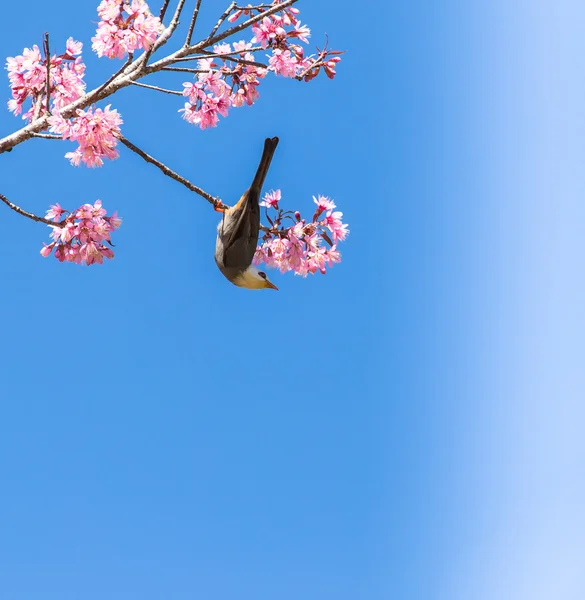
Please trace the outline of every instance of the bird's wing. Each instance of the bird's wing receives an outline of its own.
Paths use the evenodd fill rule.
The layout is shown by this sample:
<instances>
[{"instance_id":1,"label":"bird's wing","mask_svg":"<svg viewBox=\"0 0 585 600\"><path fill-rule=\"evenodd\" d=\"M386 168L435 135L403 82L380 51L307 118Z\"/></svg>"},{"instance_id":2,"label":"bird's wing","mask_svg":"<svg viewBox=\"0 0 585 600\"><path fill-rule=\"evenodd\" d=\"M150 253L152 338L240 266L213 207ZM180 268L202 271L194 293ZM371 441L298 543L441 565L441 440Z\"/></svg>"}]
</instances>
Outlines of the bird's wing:
<instances>
[{"instance_id":1,"label":"bird's wing","mask_svg":"<svg viewBox=\"0 0 585 600\"><path fill-rule=\"evenodd\" d=\"M278 144L278 137L266 138L262 156L253 181L250 187L243 195L240 200L229 212L229 217L234 220L233 225L230 223L224 243L224 252L223 261L225 266L237 266L244 265L245 269L251 264L257 245L260 222L260 209L259 205L261 190L269 168L275 150Z\"/></svg>"},{"instance_id":2,"label":"bird's wing","mask_svg":"<svg viewBox=\"0 0 585 600\"><path fill-rule=\"evenodd\" d=\"M243 202L236 208L231 209L230 214L226 214L227 227L224 228L223 263L226 267L237 267L245 269L251 264L257 245L260 217L258 198L247 191Z\"/></svg>"}]
</instances>

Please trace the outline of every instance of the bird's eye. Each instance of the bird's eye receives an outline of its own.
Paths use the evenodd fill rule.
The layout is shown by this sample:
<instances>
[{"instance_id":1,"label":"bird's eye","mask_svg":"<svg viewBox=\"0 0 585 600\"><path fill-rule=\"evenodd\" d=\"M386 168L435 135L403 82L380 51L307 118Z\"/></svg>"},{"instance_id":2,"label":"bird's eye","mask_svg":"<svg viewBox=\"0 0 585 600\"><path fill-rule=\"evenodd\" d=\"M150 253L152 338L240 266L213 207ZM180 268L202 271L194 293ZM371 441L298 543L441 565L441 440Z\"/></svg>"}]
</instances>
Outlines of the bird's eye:
<instances>
[{"instance_id":1,"label":"bird's eye","mask_svg":"<svg viewBox=\"0 0 585 600\"><path fill-rule=\"evenodd\" d=\"M266 273L262 272L258 272L258 275L264 279L266 279Z\"/></svg>"}]
</instances>

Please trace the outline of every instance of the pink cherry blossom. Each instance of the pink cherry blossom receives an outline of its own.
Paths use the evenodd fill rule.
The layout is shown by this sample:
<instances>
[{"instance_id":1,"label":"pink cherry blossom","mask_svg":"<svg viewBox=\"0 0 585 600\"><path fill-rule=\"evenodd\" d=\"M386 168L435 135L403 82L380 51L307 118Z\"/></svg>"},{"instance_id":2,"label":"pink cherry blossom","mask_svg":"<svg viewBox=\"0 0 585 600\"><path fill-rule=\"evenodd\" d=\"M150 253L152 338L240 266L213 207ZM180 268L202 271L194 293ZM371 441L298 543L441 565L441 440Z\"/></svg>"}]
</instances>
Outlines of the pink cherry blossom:
<instances>
[{"instance_id":1,"label":"pink cherry blossom","mask_svg":"<svg viewBox=\"0 0 585 600\"><path fill-rule=\"evenodd\" d=\"M53 243L49 244L50 245L43 244L43 247L40 252L43 257L48 257L51 253L55 245L54 241Z\"/></svg>"},{"instance_id":2,"label":"pink cherry blossom","mask_svg":"<svg viewBox=\"0 0 585 600\"><path fill-rule=\"evenodd\" d=\"M213 46L213 48L214 52L218 54L229 54L231 51L231 47L229 43L223 43Z\"/></svg>"},{"instance_id":3,"label":"pink cherry blossom","mask_svg":"<svg viewBox=\"0 0 585 600\"><path fill-rule=\"evenodd\" d=\"M317 197L313 196L313 201L317 206L317 210L319 214L327 210L331 210L336 207L334 201L329 198L325 196L320 195Z\"/></svg>"},{"instance_id":4,"label":"pink cherry blossom","mask_svg":"<svg viewBox=\"0 0 585 600\"><path fill-rule=\"evenodd\" d=\"M323 273L334 264L341 262L341 256L336 243L345 239L349 232L348 226L341 221L342 212L332 212L336 205L330 198L323 196L313 197L317 209L311 221L306 222L297 210L292 217L290 212L282 210L279 206L282 191L276 190L266 194L260 204L276 214L268 217L271 227L265 233L255 252L253 264L264 263L267 268L278 268L282 273L291 270L296 274L303 276L319 272ZM292 221L291 225L284 225L288 221Z\"/></svg>"},{"instance_id":5,"label":"pink cherry blossom","mask_svg":"<svg viewBox=\"0 0 585 600\"><path fill-rule=\"evenodd\" d=\"M277 190L273 190L266 193L263 199L264 200L259 203L261 207L262 206L269 208L273 208L278 209L278 204L281 198L281 190L279 189Z\"/></svg>"},{"instance_id":6,"label":"pink cherry blossom","mask_svg":"<svg viewBox=\"0 0 585 600\"><path fill-rule=\"evenodd\" d=\"M121 220L115 212L110 218L98 199L94 204L85 204L68 215L63 225L52 226L51 237L53 241L49 245L43 244L40 254L46 258L55 249L54 257L61 262L70 262L92 264L102 264L105 258L111 259L115 256L110 244L111 233L121 225ZM47 217L67 212L55 203L47 213Z\"/></svg>"},{"instance_id":7,"label":"pink cherry blossom","mask_svg":"<svg viewBox=\"0 0 585 600\"><path fill-rule=\"evenodd\" d=\"M8 109L16 114L21 114L25 103L30 99L30 107L23 113L23 119L30 121L35 117L44 115L47 110L47 71L46 58L41 57L39 47L34 45L32 49L25 48L22 55L7 58L7 69L13 98L8 102ZM51 56L50 61L50 83L49 87L52 104L50 111L57 112L64 106L79 98L85 91L85 83L83 79L85 71L85 67L80 56L74 57L82 52L82 43L69 38L66 43L66 53L58 56Z\"/></svg>"},{"instance_id":8,"label":"pink cherry blossom","mask_svg":"<svg viewBox=\"0 0 585 600\"><path fill-rule=\"evenodd\" d=\"M58 203L54 203L56 204L50 206L50 209L46 213L46 218L51 219L55 222L59 221L63 213L66 212Z\"/></svg>"},{"instance_id":9,"label":"pink cherry blossom","mask_svg":"<svg viewBox=\"0 0 585 600\"><path fill-rule=\"evenodd\" d=\"M301 43L307 43L310 36L310 29L298 20L299 9L287 7L278 12L264 17L252 26L253 37L250 42L243 40L231 44L223 43L213 46L214 53L222 56L199 60L198 69L203 72L198 74L194 83L184 83L184 94L189 100L179 112L186 121L202 128L215 127L225 112L214 106L217 98L223 96L225 90L230 90L231 106L236 107L254 104L260 96L258 89L262 79L270 72L286 77L311 81L323 67L329 77L332 73L332 65L339 61L338 52L320 51L317 56L306 57ZM238 63L230 53L239 53L237 58L252 62L258 62L254 54L247 50L259 48L253 44L271 49L267 68L249 64ZM234 23L241 15L252 16L262 14L266 9L266 5L249 5L236 9L227 19ZM276 0L272 4L280 3Z\"/></svg>"},{"instance_id":10,"label":"pink cherry blossom","mask_svg":"<svg viewBox=\"0 0 585 600\"><path fill-rule=\"evenodd\" d=\"M276 41L279 38L286 38L286 32L282 25L282 18L274 14L264 18L252 26L252 30L255 36L252 39L252 43L259 43L264 48Z\"/></svg>"},{"instance_id":11,"label":"pink cherry blossom","mask_svg":"<svg viewBox=\"0 0 585 600\"><path fill-rule=\"evenodd\" d=\"M115 148L120 132L120 126L123 122L117 110L113 109L108 105L103 109L92 107L86 110L77 110L77 116L71 119L63 119L59 114L49 117L50 131L59 134L64 138L79 142L79 146L75 151L67 153L65 157L70 159L73 165L77 166L82 162L91 167L102 166L104 157L112 160L118 157L118 153Z\"/></svg>"},{"instance_id":12,"label":"pink cherry blossom","mask_svg":"<svg viewBox=\"0 0 585 600\"><path fill-rule=\"evenodd\" d=\"M347 236L349 232L348 225L342 223L341 218L343 215L343 213L338 211L334 212L330 210L328 210L324 219L324 223L329 229L332 233L334 242L338 240L344 240Z\"/></svg>"},{"instance_id":13,"label":"pink cherry blossom","mask_svg":"<svg viewBox=\"0 0 585 600\"><path fill-rule=\"evenodd\" d=\"M292 37L296 37L304 43L308 43L308 39L310 36L310 29L305 25L301 25L300 21L297 21L294 25L294 31L289 34Z\"/></svg>"},{"instance_id":14,"label":"pink cherry blossom","mask_svg":"<svg viewBox=\"0 0 585 600\"><path fill-rule=\"evenodd\" d=\"M228 22L234 23L242 14L244 10L238 10L228 17Z\"/></svg>"},{"instance_id":15,"label":"pink cherry blossom","mask_svg":"<svg viewBox=\"0 0 585 600\"><path fill-rule=\"evenodd\" d=\"M297 74L297 69L299 65L297 57L291 54L290 50L281 51L281 49L275 48L272 55L269 60L270 68L275 74L284 76L285 77L295 77Z\"/></svg>"},{"instance_id":16,"label":"pink cherry blossom","mask_svg":"<svg viewBox=\"0 0 585 600\"><path fill-rule=\"evenodd\" d=\"M132 0L131 4L120 0L103 0L98 7L98 14L100 18L96 34L92 39L92 48L100 57L105 56L109 58L121 58L139 48L146 50L150 49L164 29L158 17L153 16L145 0Z\"/></svg>"},{"instance_id":17,"label":"pink cherry blossom","mask_svg":"<svg viewBox=\"0 0 585 600\"><path fill-rule=\"evenodd\" d=\"M66 42L66 48L67 54L73 57L77 55L81 54L83 46L81 42L75 40L71 37L69 37Z\"/></svg>"},{"instance_id":18,"label":"pink cherry blossom","mask_svg":"<svg viewBox=\"0 0 585 600\"><path fill-rule=\"evenodd\" d=\"M242 39L241 41L233 43L233 48L234 52L244 52L253 46L251 42L246 42Z\"/></svg>"},{"instance_id":19,"label":"pink cherry blossom","mask_svg":"<svg viewBox=\"0 0 585 600\"><path fill-rule=\"evenodd\" d=\"M183 113L183 118L190 123L199 125L201 129L217 126L219 115L226 117L231 104L228 90L217 96L202 93L203 97L198 94L197 101L194 105L189 102L185 103L184 108L179 111ZM190 91L194 88L186 88L184 89Z\"/></svg>"}]
</instances>

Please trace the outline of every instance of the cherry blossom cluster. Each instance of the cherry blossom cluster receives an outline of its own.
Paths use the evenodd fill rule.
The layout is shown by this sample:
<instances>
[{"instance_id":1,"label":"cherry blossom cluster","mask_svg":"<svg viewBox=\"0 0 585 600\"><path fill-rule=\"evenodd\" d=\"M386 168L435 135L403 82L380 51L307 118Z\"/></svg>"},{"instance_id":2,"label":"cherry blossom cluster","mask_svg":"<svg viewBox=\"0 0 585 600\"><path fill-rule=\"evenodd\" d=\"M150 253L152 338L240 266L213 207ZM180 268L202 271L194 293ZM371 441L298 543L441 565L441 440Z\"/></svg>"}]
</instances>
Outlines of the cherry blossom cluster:
<instances>
[{"instance_id":1,"label":"cherry blossom cluster","mask_svg":"<svg viewBox=\"0 0 585 600\"><path fill-rule=\"evenodd\" d=\"M103 158L116 159L119 155L116 147L120 133L120 126L123 121L117 110L113 109L109 105L102 109L91 106L86 110L77 110L77 116L71 119L64 119L59 114L49 117L50 130L66 139L79 142L79 146L75 151L66 153L65 157L69 159L74 166L78 166L82 162L90 167L98 167L103 165Z\"/></svg>"},{"instance_id":2,"label":"cherry blossom cluster","mask_svg":"<svg viewBox=\"0 0 585 600\"><path fill-rule=\"evenodd\" d=\"M201 59L198 62L199 72L195 83L188 82L183 84L183 95L189 99L179 112L183 112L183 118L189 122L198 125L202 129L216 126L220 115L226 117L231 106L238 107L244 104L252 105L259 96L257 89L261 79L266 75L267 70L261 67L235 62L234 58L238 57L243 60L253 62L255 57L249 50L253 44L242 41L233 43L233 52L230 43L225 43L214 46L214 53L225 56ZM222 64L215 62L219 58Z\"/></svg>"},{"instance_id":3,"label":"cherry blossom cluster","mask_svg":"<svg viewBox=\"0 0 585 600\"><path fill-rule=\"evenodd\" d=\"M111 259L115 256L111 247L110 234L121 225L121 219L117 215L117 211L108 217L105 209L103 209L101 201L97 200L93 205L85 204L71 214L58 204L52 205L45 216L59 225L52 226L51 243L43 247L40 252L43 257L48 257L55 249L54 256L61 262L70 262L92 264L102 264L105 258Z\"/></svg>"},{"instance_id":4,"label":"cherry blossom cluster","mask_svg":"<svg viewBox=\"0 0 585 600\"><path fill-rule=\"evenodd\" d=\"M307 222L299 213L284 212L279 206L282 191L276 190L266 194L260 204L266 208L266 217L272 226L264 235L256 251L253 263L257 265L263 262L267 267L277 268L283 273L291 270L302 277L318 272L325 273L327 268L341 261L341 255L337 248L338 243L346 239L349 232L348 225L342 222L343 213L333 210L337 207L332 200L324 196L313 197L317 207L312 220ZM288 227L282 226L286 218L294 223ZM275 218L269 217L269 209L276 213Z\"/></svg>"},{"instance_id":5,"label":"cherry blossom cluster","mask_svg":"<svg viewBox=\"0 0 585 600\"><path fill-rule=\"evenodd\" d=\"M100 57L115 58L119 59L139 48L146 50L150 49L164 28L159 18L152 15L145 0L102 0L97 9L100 19L95 37L92 38L92 48Z\"/></svg>"},{"instance_id":6,"label":"cherry blossom cluster","mask_svg":"<svg viewBox=\"0 0 585 600\"><path fill-rule=\"evenodd\" d=\"M339 51L319 50L317 56L305 56L304 49L298 42L308 43L310 35L310 30L306 25L302 25L298 18L299 10L293 7L284 8L282 13L277 13L267 16L252 26L253 37L251 43L257 43L263 48L269 48L273 51L269 58L269 70L284 77L299 78L309 81L317 76L322 67L327 75L331 80L335 77L337 63L341 60ZM242 14L251 15L260 13L263 9L249 5L244 9L237 10L229 19L233 22ZM274 0L273 5L280 4L279 0Z\"/></svg>"},{"instance_id":7,"label":"cherry blossom cluster","mask_svg":"<svg viewBox=\"0 0 585 600\"><path fill-rule=\"evenodd\" d=\"M189 100L180 111L184 119L202 129L216 126L220 116L226 117L230 108L253 104L259 97L258 86L269 71L285 77L295 77L308 81L316 77L322 67L329 78L334 78L336 65L340 60L339 51L320 51L318 56L304 57L304 48L295 42L309 43L310 30L297 19L299 12L297 8L284 8L281 14L271 14L252 26L254 36L250 42L241 41L230 44L224 43L214 46L215 58L199 59L196 83L184 83L183 95ZM272 49L268 69L251 63L255 62L253 51L268 48ZM243 14L252 16L265 11L266 7L249 7L235 10L228 20L234 22Z\"/></svg>"},{"instance_id":8,"label":"cherry blossom cluster","mask_svg":"<svg viewBox=\"0 0 585 600\"><path fill-rule=\"evenodd\" d=\"M38 46L34 45L32 49L25 48L22 55L14 57L8 57L6 66L11 88L12 98L8 103L8 107L15 115L22 114L25 102L30 99L31 105L24 113L22 118L30 122L35 118L47 113L47 58L42 57ZM62 107L79 98L85 91L85 83L83 79L85 71L85 66L81 59L82 43L69 38L66 43L66 50L63 54L51 57L49 61L49 83L50 107L51 112L58 112Z\"/></svg>"}]
</instances>

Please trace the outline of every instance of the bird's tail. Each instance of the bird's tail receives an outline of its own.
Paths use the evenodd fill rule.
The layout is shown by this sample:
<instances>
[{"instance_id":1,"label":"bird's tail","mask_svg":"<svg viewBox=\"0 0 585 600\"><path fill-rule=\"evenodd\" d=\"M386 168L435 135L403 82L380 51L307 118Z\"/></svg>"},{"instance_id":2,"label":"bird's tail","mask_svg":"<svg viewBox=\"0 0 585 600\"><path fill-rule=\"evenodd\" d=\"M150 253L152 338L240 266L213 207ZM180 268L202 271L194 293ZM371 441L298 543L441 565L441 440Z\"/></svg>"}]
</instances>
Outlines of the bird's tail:
<instances>
[{"instance_id":1,"label":"bird's tail","mask_svg":"<svg viewBox=\"0 0 585 600\"><path fill-rule=\"evenodd\" d=\"M250 187L250 192L255 192L259 196L271 163L272 158L279 141L279 137L273 137L265 140L263 153L256 173L253 181Z\"/></svg>"}]
</instances>

